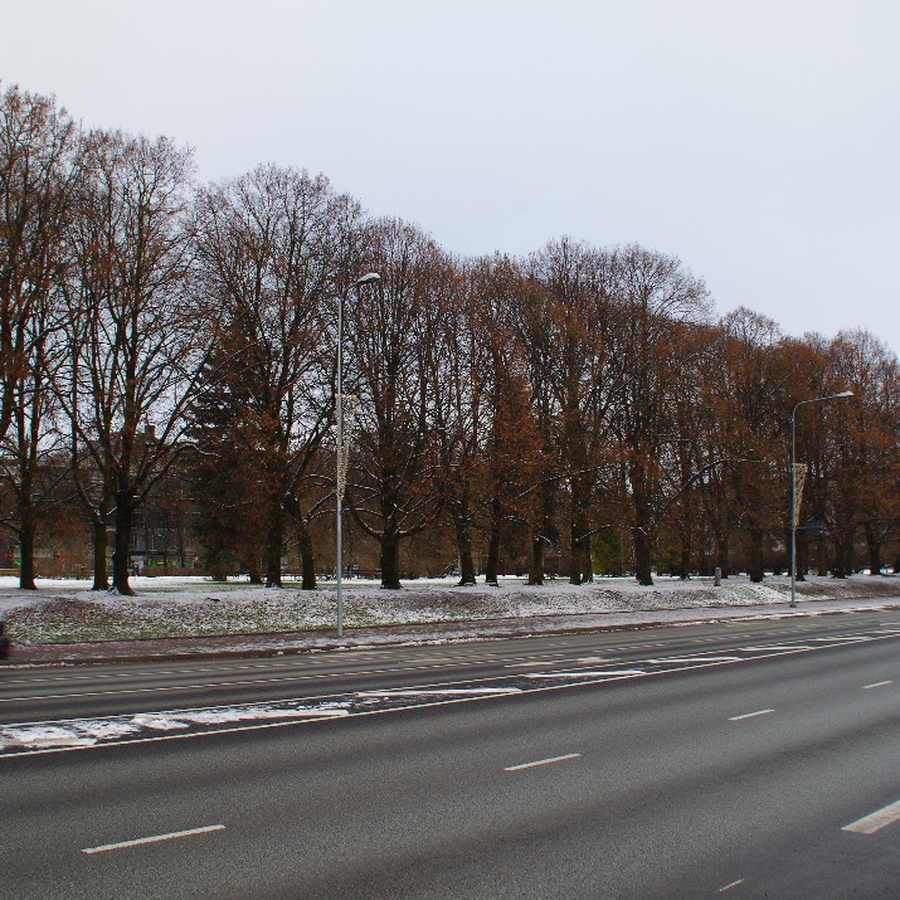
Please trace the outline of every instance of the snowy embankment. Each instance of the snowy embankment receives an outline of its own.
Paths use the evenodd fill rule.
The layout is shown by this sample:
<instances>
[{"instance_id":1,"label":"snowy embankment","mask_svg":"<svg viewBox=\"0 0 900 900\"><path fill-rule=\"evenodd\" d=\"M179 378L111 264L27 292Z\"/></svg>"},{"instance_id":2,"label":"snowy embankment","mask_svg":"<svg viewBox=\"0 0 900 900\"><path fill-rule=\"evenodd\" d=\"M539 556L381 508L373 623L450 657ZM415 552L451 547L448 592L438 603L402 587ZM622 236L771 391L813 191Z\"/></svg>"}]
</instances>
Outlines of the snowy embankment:
<instances>
[{"instance_id":1,"label":"snowy embankment","mask_svg":"<svg viewBox=\"0 0 900 900\"><path fill-rule=\"evenodd\" d=\"M6 615L8 632L14 644L27 645L65 642L317 631L335 628L336 594L334 583L323 582L316 591L303 591L290 580L280 589L256 587L237 581L224 584L201 578L134 577L135 597L90 591L86 581L40 580L36 592L18 590L14 579L0 576L0 611ZM353 580L343 584L344 625L349 629L377 626L477 621L496 619L654 612L663 620L667 611L740 608L762 612L784 606L790 599L790 579L777 576L755 585L745 577L730 577L717 587L710 578L682 580L659 576L652 587L641 587L631 579L599 579L592 584L575 586L559 581L528 587L521 578L503 579L499 587L457 586L453 580L409 580L400 591L382 591L376 583ZM857 576L843 580L815 576L797 584L797 603L808 611L820 601L895 601L900 593L900 576Z\"/></svg>"}]
</instances>

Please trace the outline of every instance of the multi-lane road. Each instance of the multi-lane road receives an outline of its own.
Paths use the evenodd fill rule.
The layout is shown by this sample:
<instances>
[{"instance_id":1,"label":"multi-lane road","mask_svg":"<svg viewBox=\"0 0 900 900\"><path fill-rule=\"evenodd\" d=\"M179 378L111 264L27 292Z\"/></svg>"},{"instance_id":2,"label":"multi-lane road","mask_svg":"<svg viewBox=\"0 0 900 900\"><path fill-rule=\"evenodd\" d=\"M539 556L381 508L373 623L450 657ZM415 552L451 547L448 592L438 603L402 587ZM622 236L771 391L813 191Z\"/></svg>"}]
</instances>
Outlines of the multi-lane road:
<instances>
[{"instance_id":1,"label":"multi-lane road","mask_svg":"<svg viewBox=\"0 0 900 900\"><path fill-rule=\"evenodd\" d=\"M894 897L900 895L900 612L882 611L423 647L403 647L241 660L77 667L0 668L0 897L470 897L511 898Z\"/></svg>"}]
</instances>

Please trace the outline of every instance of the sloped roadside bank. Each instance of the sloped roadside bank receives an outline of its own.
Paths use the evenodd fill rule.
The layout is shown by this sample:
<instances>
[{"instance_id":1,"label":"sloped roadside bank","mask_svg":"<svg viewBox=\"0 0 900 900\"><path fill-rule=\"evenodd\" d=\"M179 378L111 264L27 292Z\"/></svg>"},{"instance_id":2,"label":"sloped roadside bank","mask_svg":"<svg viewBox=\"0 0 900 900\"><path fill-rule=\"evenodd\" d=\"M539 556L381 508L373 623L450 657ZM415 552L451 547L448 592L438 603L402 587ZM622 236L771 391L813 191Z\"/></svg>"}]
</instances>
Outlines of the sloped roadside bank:
<instances>
[{"instance_id":1,"label":"sloped roadside bank","mask_svg":"<svg viewBox=\"0 0 900 900\"><path fill-rule=\"evenodd\" d=\"M238 584L221 585L202 579L136 579L137 597L127 598L88 591L83 583L45 582L37 594L0 584L0 610L5 610L14 647L8 664L36 664L239 655L248 656L403 643L450 642L542 633L652 626L656 624L798 614L804 615L900 606L900 578L856 576L842 580L813 577L797 585L797 607L791 610L789 579L774 577L754 586L745 578L730 578L717 588L710 579L658 579L654 587L642 588L628 579L603 579L590 585L574 586L560 582L532 588L513 578L493 589L483 585L460 587L447 580L411 582L400 591L381 591L375 584L352 582L344 589L345 633L339 640L335 632L335 593L332 585L307 593L296 588L268 589Z\"/></svg>"}]
</instances>

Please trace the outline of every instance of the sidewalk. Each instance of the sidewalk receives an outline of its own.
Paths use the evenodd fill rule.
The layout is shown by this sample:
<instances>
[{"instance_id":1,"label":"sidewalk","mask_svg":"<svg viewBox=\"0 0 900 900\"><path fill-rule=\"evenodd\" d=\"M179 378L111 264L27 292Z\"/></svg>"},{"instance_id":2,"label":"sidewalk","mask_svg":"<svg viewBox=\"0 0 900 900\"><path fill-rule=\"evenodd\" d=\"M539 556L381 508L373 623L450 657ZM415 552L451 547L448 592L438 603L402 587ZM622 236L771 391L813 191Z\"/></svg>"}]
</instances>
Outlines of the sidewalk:
<instances>
[{"instance_id":1,"label":"sidewalk","mask_svg":"<svg viewBox=\"0 0 900 900\"><path fill-rule=\"evenodd\" d=\"M895 609L900 608L900 598L871 597L858 599L799 601L794 609L787 603L771 603L754 606L702 608L621 613L593 613L486 619L461 622L379 626L346 630L340 639L334 630L161 639L45 644L12 647L3 667L22 665L63 665L217 658L249 658L309 652L336 651L391 645L417 645L491 640L536 635L647 628L664 625L806 616Z\"/></svg>"}]
</instances>

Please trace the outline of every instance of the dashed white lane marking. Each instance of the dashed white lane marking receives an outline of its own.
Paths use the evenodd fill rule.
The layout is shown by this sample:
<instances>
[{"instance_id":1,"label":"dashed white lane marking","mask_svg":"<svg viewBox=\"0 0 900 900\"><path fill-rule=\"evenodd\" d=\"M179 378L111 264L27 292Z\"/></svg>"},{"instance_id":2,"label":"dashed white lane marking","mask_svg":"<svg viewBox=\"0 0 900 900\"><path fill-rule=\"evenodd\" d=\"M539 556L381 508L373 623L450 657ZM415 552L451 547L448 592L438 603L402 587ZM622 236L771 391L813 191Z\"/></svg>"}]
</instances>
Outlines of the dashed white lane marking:
<instances>
[{"instance_id":1,"label":"dashed white lane marking","mask_svg":"<svg viewBox=\"0 0 900 900\"><path fill-rule=\"evenodd\" d=\"M592 663L609 662L611 658L602 658L598 657L577 659L573 659L567 655L566 657L550 658L527 658L507 663L502 666L505 669L512 669L533 668L537 666L547 666L570 665L574 663Z\"/></svg>"},{"instance_id":2,"label":"dashed white lane marking","mask_svg":"<svg viewBox=\"0 0 900 900\"><path fill-rule=\"evenodd\" d=\"M870 835L895 822L900 819L900 799L885 807L842 827L842 830L861 834Z\"/></svg>"},{"instance_id":3,"label":"dashed white lane marking","mask_svg":"<svg viewBox=\"0 0 900 900\"><path fill-rule=\"evenodd\" d=\"M724 656L706 656L660 658L644 660L642 661L650 664L697 664L735 662L742 661L743 657L726 655Z\"/></svg>"},{"instance_id":4,"label":"dashed white lane marking","mask_svg":"<svg viewBox=\"0 0 900 900\"><path fill-rule=\"evenodd\" d=\"M524 763L514 765L505 767L504 771L511 772L534 768L553 764L578 758L580 758L581 753L571 753L565 755Z\"/></svg>"},{"instance_id":5,"label":"dashed white lane marking","mask_svg":"<svg viewBox=\"0 0 900 900\"><path fill-rule=\"evenodd\" d=\"M811 651L813 647L801 644L775 644L771 645L767 645L745 646L740 648L743 652L769 653L795 651Z\"/></svg>"},{"instance_id":6,"label":"dashed white lane marking","mask_svg":"<svg viewBox=\"0 0 900 900\"><path fill-rule=\"evenodd\" d=\"M773 713L774 709L770 708L760 710L735 716L729 717L729 721L737 722Z\"/></svg>"},{"instance_id":7,"label":"dashed white lane marking","mask_svg":"<svg viewBox=\"0 0 900 900\"><path fill-rule=\"evenodd\" d=\"M88 855L140 846L209 833L226 829L223 824L217 824L191 829L157 835L82 849L81 852Z\"/></svg>"},{"instance_id":8,"label":"dashed white lane marking","mask_svg":"<svg viewBox=\"0 0 900 900\"><path fill-rule=\"evenodd\" d=\"M863 687L864 690L868 690L882 687L887 686L893 684L893 680L886 680L878 682L865 685Z\"/></svg>"},{"instance_id":9,"label":"dashed white lane marking","mask_svg":"<svg viewBox=\"0 0 900 900\"><path fill-rule=\"evenodd\" d=\"M742 878L725 885L718 889L718 893L724 893L728 891L745 883L746 879Z\"/></svg>"}]
</instances>

